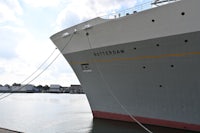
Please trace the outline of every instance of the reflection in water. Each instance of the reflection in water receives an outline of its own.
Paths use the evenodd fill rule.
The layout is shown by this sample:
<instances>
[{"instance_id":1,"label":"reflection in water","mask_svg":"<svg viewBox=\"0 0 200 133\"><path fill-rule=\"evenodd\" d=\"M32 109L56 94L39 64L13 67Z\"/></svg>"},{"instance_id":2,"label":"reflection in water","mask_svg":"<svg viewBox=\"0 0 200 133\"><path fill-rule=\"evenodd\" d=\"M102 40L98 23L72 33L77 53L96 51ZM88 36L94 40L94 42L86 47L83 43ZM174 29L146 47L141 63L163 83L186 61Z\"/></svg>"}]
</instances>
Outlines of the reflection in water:
<instances>
[{"instance_id":1,"label":"reflection in water","mask_svg":"<svg viewBox=\"0 0 200 133\"><path fill-rule=\"evenodd\" d=\"M14 94L0 102L0 127L8 128L9 129L21 131L27 133L148 133L136 124L132 123L116 121L100 119L93 119L90 107L87 100L86 95L66 94ZM172 129L154 126L145 126L149 129L155 133L193 133L195 132Z\"/></svg>"},{"instance_id":2,"label":"reflection in water","mask_svg":"<svg viewBox=\"0 0 200 133\"><path fill-rule=\"evenodd\" d=\"M93 127L91 133L144 133L144 130L140 128L140 127L133 123L122 122L118 121L109 120L99 119L93 119Z\"/></svg>"},{"instance_id":3,"label":"reflection in water","mask_svg":"<svg viewBox=\"0 0 200 133\"><path fill-rule=\"evenodd\" d=\"M93 127L90 133L148 133L145 130L135 123L124 122L111 120L97 119L93 119ZM175 129L162 127L149 125L145 125L146 127L154 133L198 133L196 132L188 131Z\"/></svg>"}]
</instances>

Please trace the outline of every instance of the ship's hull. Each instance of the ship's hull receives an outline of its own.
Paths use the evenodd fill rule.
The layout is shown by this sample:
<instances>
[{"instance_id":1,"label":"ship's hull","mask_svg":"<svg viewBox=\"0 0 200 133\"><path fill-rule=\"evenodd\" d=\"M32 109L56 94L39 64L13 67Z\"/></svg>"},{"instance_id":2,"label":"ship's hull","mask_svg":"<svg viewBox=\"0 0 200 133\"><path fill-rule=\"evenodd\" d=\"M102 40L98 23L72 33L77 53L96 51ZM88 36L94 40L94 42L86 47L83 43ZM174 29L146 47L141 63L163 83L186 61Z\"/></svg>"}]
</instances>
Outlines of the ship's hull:
<instances>
[{"instance_id":1,"label":"ship's hull","mask_svg":"<svg viewBox=\"0 0 200 133\"><path fill-rule=\"evenodd\" d=\"M85 89L94 117L129 121L133 121L127 113L122 107L123 106L130 114L134 116L140 121L147 124L153 124L178 128L194 130L200 130L200 83L199 75L200 61L200 32L186 34L155 39L109 47L90 50L68 54L65 55L79 79L83 88ZM83 69L83 65L87 65L87 69ZM159 46L156 42L159 42Z\"/></svg>"},{"instance_id":2,"label":"ship's hull","mask_svg":"<svg viewBox=\"0 0 200 133\"><path fill-rule=\"evenodd\" d=\"M199 1L191 2L184 0L179 3L168 5L131 16L126 17L111 21L103 20L98 22L98 24L81 30L61 39L58 38L66 32L72 32L72 29L84 26L83 24L68 29L57 34L51 38L71 65L79 80L87 96L94 117L135 122L130 116L133 116L142 123L198 131L200 131L200 78L199 80L200 66L200 16L196 12L198 8ZM166 13L168 11L175 14ZM158 15L155 20L155 14Z\"/></svg>"}]
</instances>

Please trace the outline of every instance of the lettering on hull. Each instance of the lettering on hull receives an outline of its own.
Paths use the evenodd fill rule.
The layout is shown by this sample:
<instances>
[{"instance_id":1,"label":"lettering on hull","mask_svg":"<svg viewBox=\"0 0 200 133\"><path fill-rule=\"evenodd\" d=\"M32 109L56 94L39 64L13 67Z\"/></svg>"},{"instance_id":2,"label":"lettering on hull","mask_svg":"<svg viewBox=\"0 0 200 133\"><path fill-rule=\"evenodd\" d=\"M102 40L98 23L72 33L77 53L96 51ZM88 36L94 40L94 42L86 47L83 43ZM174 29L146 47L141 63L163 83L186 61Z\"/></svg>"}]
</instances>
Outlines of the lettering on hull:
<instances>
[{"instance_id":1,"label":"lettering on hull","mask_svg":"<svg viewBox=\"0 0 200 133\"><path fill-rule=\"evenodd\" d=\"M122 54L126 52L122 49L118 49L116 50L105 50L93 52L93 55L96 56L108 56L113 55Z\"/></svg>"}]
</instances>

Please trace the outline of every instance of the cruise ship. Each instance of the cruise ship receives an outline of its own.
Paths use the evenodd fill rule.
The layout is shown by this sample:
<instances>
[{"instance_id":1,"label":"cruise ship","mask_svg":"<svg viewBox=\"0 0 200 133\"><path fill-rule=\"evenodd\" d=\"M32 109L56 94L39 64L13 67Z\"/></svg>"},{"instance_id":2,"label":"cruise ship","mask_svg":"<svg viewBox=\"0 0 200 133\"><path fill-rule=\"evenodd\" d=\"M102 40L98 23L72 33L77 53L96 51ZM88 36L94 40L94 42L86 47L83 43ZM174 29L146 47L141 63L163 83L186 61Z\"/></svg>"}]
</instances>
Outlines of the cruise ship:
<instances>
[{"instance_id":1,"label":"cruise ship","mask_svg":"<svg viewBox=\"0 0 200 133\"><path fill-rule=\"evenodd\" d=\"M140 11L134 11L124 16L116 14L115 17L106 19L98 17L71 27L66 29L51 36L51 39L72 67L80 82L87 96L94 118L100 118L140 123L196 131L200 131L200 7L200 0L179 0L175 1L169 0L157 0L150 3L153 7Z\"/></svg>"}]
</instances>

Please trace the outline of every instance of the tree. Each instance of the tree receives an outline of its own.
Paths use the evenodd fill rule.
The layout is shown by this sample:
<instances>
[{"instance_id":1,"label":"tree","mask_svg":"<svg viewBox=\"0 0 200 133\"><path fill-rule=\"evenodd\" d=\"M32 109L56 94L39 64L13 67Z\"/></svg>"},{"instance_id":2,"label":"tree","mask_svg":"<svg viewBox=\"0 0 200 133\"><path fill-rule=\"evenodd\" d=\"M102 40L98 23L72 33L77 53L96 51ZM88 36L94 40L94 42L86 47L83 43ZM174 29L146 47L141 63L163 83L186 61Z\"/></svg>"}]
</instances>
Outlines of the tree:
<instances>
[{"instance_id":1,"label":"tree","mask_svg":"<svg viewBox=\"0 0 200 133\"><path fill-rule=\"evenodd\" d=\"M43 86L42 85L38 85L38 86L35 87L37 88L43 88Z\"/></svg>"},{"instance_id":2,"label":"tree","mask_svg":"<svg viewBox=\"0 0 200 133\"><path fill-rule=\"evenodd\" d=\"M43 88L45 89L43 90L49 90L49 86L47 85L46 84Z\"/></svg>"},{"instance_id":3,"label":"tree","mask_svg":"<svg viewBox=\"0 0 200 133\"><path fill-rule=\"evenodd\" d=\"M12 86L21 86L21 84L15 83L13 83Z\"/></svg>"}]
</instances>

